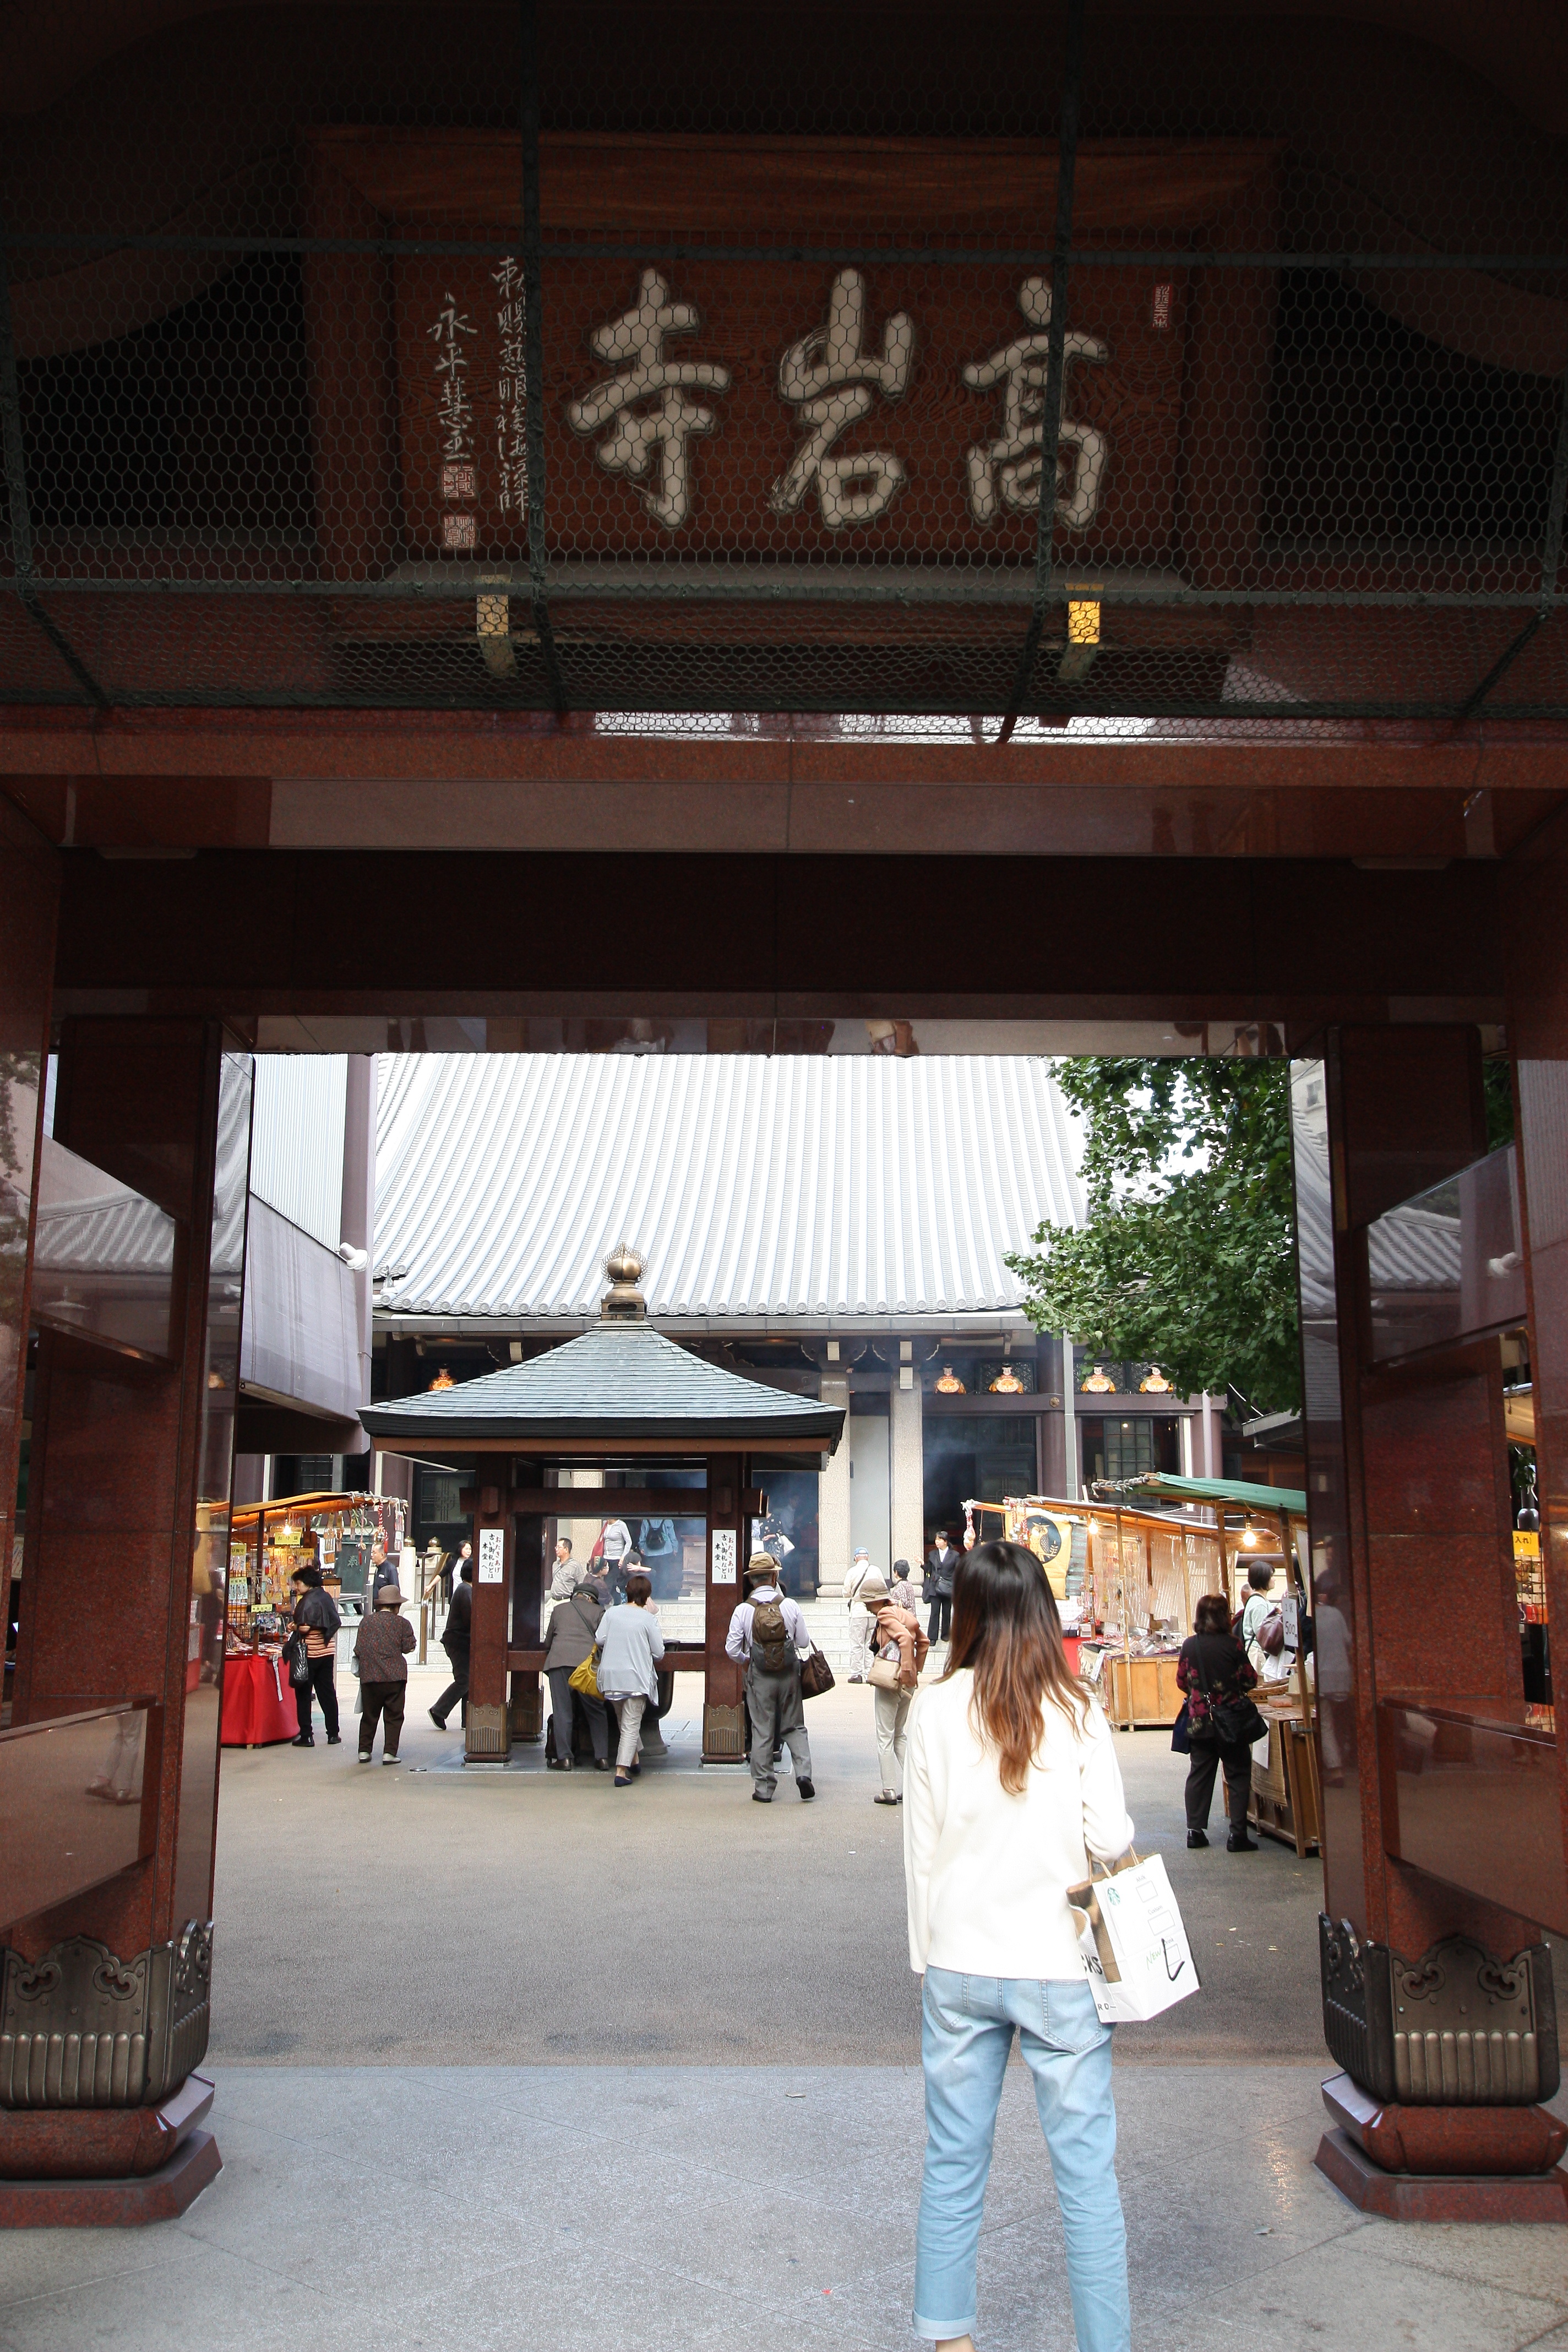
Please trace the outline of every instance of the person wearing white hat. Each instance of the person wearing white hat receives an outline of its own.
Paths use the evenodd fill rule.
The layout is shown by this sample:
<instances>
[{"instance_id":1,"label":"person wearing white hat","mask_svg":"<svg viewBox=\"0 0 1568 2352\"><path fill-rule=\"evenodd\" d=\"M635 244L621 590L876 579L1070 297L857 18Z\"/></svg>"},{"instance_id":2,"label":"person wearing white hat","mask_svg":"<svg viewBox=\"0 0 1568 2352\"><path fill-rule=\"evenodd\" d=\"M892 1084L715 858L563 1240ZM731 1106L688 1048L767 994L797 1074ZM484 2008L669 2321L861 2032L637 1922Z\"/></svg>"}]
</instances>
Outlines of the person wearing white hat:
<instances>
[{"instance_id":1,"label":"person wearing white hat","mask_svg":"<svg viewBox=\"0 0 1568 2352\"><path fill-rule=\"evenodd\" d=\"M862 1587L875 1575L884 1594L887 1587L879 1570L874 1568L867 1547L856 1547L844 1586L844 1596L851 1615L851 1650L847 1680L851 1683L864 1683L868 1670L873 1618L861 1598Z\"/></svg>"}]
</instances>

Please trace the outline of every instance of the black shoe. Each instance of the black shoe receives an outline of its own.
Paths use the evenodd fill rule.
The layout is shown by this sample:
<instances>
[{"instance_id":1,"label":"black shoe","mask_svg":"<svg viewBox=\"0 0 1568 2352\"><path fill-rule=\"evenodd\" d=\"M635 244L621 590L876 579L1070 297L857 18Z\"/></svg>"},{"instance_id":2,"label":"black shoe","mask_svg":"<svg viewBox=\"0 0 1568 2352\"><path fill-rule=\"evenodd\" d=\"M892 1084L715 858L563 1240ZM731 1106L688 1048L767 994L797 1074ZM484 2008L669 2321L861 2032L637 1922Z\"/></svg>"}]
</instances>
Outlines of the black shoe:
<instances>
[{"instance_id":1,"label":"black shoe","mask_svg":"<svg viewBox=\"0 0 1568 2352\"><path fill-rule=\"evenodd\" d=\"M295 1737L290 1744L298 1748L310 1748L315 1746L313 1736L301 1734Z\"/></svg>"},{"instance_id":2,"label":"black shoe","mask_svg":"<svg viewBox=\"0 0 1568 2352\"><path fill-rule=\"evenodd\" d=\"M429 1717L433 1724L438 1730L445 1731L447 1727L446 1720L437 1714L433 1707L429 1711Z\"/></svg>"},{"instance_id":3,"label":"black shoe","mask_svg":"<svg viewBox=\"0 0 1568 2352\"><path fill-rule=\"evenodd\" d=\"M552 1771L560 1771L572 1769L569 1760L552 1756L546 1759L546 1769Z\"/></svg>"},{"instance_id":4,"label":"black shoe","mask_svg":"<svg viewBox=\"0 0 1568 2352\"><path fill-rule=\"evenodd\" d=\"M1233 1832L1227 1839L1226 1851L1231 1853L1256 1852L1259 1850L1256 1842L1250 1840L1244 1832Z\"/></svg>"},{"instance_id":5,"label":"black shoe","mask_svg":"<svg viewBox=\"0 0 1568 2352\"><path fill-rule=\"evenodd\" d=\"M804 1778L797 1780L797 1788L800 1798L804 1801L813 1800L816 1794L813 1780L809 1778Z\"/></svg>"},{"instance_id":6,"label":"black shoe","mask_svg":"<svg viewBox=\"0 0 1568 2352\"><path fill-rule=\"evenodd\" d=\"M752 1792L752 1801L765 1804L773 1802L772 1796L762 1791L754 1789Z\"/></svg>"},{"instance_id":7,"label":"black shoe","mask_svg":"<svg viewBox=\"0 0 1568 2352\"><path fill-rule=\"evenodd\" d=\"M1205 1833L1203 1830L1189 1829L1186 1835L1186 1844L1189 1849L1207 1848L1209 1842Z\"/></svg>"},{"instance_id":8,"label":"black shoe","mask_svg":"<svg viewBox=\"0 0 1568 2352\"><path fill-rule=\"evenodd\" d=\"M326 1742L328 1746L342 1744L342 1734L331 1734L327 1736Z\"/></svg>"},{"instance_id":9,"label":"black shoe","mask_svg":"<svg viewBox=\"0 0 1568 2352\"><path fill-rule=\"evenodd\" d=\"M642 1768L640 1759L632 1762L628 1768L631 1777L636 1778L640 1776Z\"/></svg>"},{"instance_id":10,"label":"black shoe","mask_svg":"<svg viewBox=\"0 0 1568 2352\"><path fill-rule=\"evenodd\" d=\"M599 1772L607 1772L611 1769L607 1759L595 1759L595 1769Z\"/></svg>"}]
</instances>

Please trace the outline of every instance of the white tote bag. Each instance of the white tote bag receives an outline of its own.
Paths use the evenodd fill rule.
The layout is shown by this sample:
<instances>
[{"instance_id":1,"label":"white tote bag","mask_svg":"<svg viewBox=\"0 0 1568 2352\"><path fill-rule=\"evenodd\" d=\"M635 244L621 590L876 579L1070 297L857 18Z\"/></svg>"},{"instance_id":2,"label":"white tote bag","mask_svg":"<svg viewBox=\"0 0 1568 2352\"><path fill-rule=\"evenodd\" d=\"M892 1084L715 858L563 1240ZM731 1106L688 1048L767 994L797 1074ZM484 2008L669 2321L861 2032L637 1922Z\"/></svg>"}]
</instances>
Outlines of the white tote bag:
<instances>
[{"instance_id":1,"label":"white tote bag","mask_svg":"<svg viewBox=\"0 0 1568 2352\"><path fill-rule=\"evenodd\" d=\"M1184 1927L1161 1857L1128 1864L1111 1874L1068 1890L1086 1972L1102 2023L1143 2022L1201 1989Z\"/></svg>"}]
</instances>

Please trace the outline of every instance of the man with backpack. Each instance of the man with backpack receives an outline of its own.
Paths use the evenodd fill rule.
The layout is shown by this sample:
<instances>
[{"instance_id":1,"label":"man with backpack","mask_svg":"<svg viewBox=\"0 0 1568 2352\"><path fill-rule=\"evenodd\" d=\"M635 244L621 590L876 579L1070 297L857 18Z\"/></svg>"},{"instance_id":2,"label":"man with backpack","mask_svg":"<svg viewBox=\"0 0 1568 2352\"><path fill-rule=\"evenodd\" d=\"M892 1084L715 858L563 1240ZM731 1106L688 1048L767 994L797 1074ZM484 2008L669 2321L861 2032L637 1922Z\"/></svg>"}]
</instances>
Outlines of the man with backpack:
<instances>
[{"instance_id":1,"label":"man with backpack","mask_svg":"<svg viewBox=\"0 0 1568 2352\"><path fill-rule=\"evenodd\" d=\"M782 1744L790 1748L799 1796L808 1801L816 1795L802 1702L799 1650L810 1647L810 1635L798 1604L784 1596L777 1581L777 1564L766 1551L752 1554L745 1572L747 1597L733 1612L725 1646L727 1656L746 1664L745 1696L751 1724L750 1761L755 1802L772 1802L776 1785L774 1758Z\"/></svg>"}]
</instances>

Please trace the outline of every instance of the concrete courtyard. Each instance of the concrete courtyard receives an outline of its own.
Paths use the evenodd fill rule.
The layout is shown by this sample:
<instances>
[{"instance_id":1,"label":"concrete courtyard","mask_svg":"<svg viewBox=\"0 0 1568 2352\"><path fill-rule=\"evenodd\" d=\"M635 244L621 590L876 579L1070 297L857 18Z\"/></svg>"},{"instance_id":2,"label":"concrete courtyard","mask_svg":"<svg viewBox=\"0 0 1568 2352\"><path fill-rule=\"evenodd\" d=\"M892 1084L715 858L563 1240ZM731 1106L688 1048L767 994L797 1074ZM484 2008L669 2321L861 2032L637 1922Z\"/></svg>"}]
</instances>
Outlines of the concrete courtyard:
<instances>
[{"instance_id":1,"label":"concrete courtyard","mask_svg":"<svg viewBox=\"0 0 1568 2352\"><path fill-rule=\"evenodd\" d=\"M666 1726L672 1754L622 1794L597 1774L546 1775L533 1749L505 1772L469 1774L424 1715L441 1677L416 1673L400 1766L358 1767L349 1721L342 1748L226 1754L218 1867L213 2116L225 2168L182 2221L132 2232L21 2232L0 2243L0 2352L253 2350L342 2338L387 2348L643 2347L645 2352L906 2346L922 2130L916 1987L905 1954L900 1815L876 1807L869 1694L843 1688L810 1708L819 1801L802 1805L786 1778L770 1811L752 1805L744 1772L697 1769L694 1726L678 1708ZM1247 1858L1184 1849L1181 1764L1159 1734L1119 1742L1141 1848L1165 1855L1205 1982L1201 1995L1117 2040L1118 2108L1139 2347L1282 2352L1326 2345L1479 2352L1568 2346L1568 2233L1554 2229L1399 2228L1362 2220L1310 2168L1323 2120L1315 1947L1320 1871L1276 1843ZM981 2352L1071 2347L1058 2226L1026 2075L1015 2066L1004 2099L982 2252Z\"/></svg>"}]
</instances>

